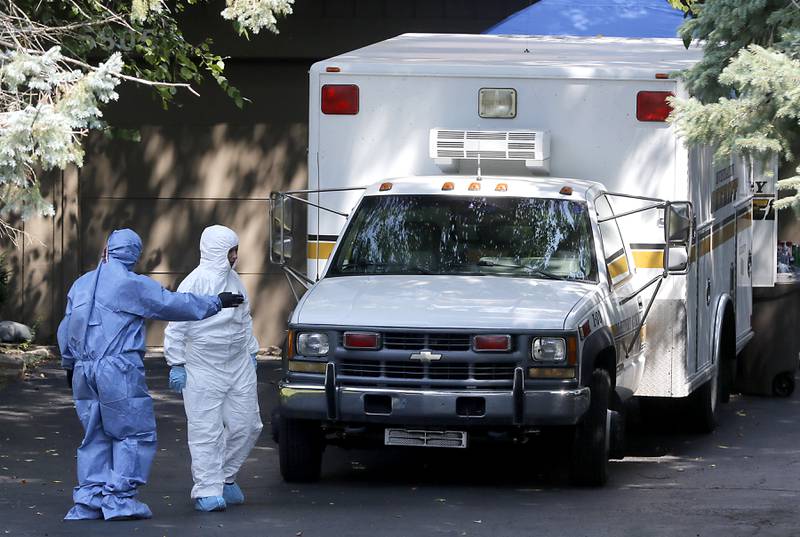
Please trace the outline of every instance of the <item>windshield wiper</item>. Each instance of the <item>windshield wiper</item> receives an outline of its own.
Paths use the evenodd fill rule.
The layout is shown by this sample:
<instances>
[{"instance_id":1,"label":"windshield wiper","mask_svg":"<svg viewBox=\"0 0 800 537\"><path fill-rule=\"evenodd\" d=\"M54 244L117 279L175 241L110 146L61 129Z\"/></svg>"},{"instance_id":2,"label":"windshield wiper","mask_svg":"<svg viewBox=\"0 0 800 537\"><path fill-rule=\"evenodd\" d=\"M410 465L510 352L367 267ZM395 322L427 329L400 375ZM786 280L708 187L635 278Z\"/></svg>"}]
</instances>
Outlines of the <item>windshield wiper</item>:
<instances>
[{"instance_id":1,"label":"windshield wiper","mask_svg":"<svg viewBox=\"0 0 800 537\"><path fill-rule=\"evenodd\" d=\"M548 279L559 280L568 280L570 278L552 273L530 265L525 265L513 263L498 263L490 260L482 259L477 262L477 266L498 267L522 269L531 274Z\"/></svg>"},{"instance_id":2,"label":"windshield wiper","mask_svg":"<svg viewBox=\"0 0 800 537\"><path fill-rule=\"evenodd\" d=\"M352 269L360 269L365 270L371 267L382 269L391 268L391 272L397 272L412 271L427 275L433 274L429 269L416 265L407 265L379 262L372 262L361 260L355 262L342 264L339 268L340 271L352 271Z\"/></svg>"},{"instance_id":3,"label":"windshield wiper","mask_svg":"<svg viewBox=\"0 0 800 537\"><path fill-rule=\"evenodd\" d=\"M401 265L399 269L403 271L407 270L417 272L421 273L419 274L430 275L434 273L428 269L422 267L417 265Z\"/></svg>"},{"instance_id":4,"label":"windshield wiper","mask_svg":"<svg viewBox=\"0 0 800 537\"><path fill-rule=\"evenodd\" d=\"M352 269L367 269L368 267L383 268L386 266L386 263L375 262L371 262L363 260L359 260L351 263L343 263L339 268L340 271L348 271Z\"/></svg>"}]
</instances>

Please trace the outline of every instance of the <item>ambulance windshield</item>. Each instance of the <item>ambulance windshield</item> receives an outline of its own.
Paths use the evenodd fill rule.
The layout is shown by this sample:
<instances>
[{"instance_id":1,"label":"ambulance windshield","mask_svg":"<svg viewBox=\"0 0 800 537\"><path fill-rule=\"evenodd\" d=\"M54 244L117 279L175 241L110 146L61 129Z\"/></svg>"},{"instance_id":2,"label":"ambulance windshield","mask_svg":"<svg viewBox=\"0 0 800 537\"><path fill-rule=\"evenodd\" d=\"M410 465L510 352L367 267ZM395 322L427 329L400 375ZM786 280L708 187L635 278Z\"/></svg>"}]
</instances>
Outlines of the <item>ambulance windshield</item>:
<instances>
[{"instance_id":1,"label":"ambulance windshield","mask_svg":"<svg viewBox=\"0 0 800 537\"><path fill-rule=\"evenodd\" d=\"M597 271L591 227L586 203L560 199L509 197L467 197L432 195L385 195L364 197L344 234L327 276L394 274L484 275L597 281Z\"/></svg>"}]
</instances>

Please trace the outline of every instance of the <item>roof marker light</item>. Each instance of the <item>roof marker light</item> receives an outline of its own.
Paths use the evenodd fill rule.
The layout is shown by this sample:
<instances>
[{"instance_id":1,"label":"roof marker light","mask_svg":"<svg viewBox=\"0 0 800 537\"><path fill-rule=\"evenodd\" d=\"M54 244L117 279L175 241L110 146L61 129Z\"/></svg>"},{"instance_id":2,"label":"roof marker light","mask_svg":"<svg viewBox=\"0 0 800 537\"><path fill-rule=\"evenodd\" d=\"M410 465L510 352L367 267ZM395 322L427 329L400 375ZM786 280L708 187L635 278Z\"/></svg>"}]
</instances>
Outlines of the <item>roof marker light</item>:
<instances>
[{"instance_id":1,"label":"roof marker light","mask_svg":"<svg viewBox=\"0 0 800 537\"><path fill-rule=\"evenodd\" d=\"M500 183L496 185L495 190L495 191L500 192L506 192L508 189L508 185L505 183Z\"/></svg>"},{"instance_id":2,"label":"roof marker light","mask_svg":"<svg viewBox=\"0 0 800 537\"><path fill-rule=\"evenodd\" d=\"M341 72L341 69L339 67L333 66L329 66L327 67L326 68L326 72L332 73L336 73Z\"/></svg>"},{"instance_id":3,"label":"roof marker light","mask_svg":"<svg viewBox=\"0 0 800 537\"><path fill-rule=\"evenodd\" d=\"M656 73L655 76L656 79L669 79L669 74L667 73Z\"/></svg>"},{"instance_id":4,"label":"roof marker light","mask_svg":"<svg viewBox=\"0 0 800 537\"><path fill-rule=\"evenodd\" d=\"M573 188L569 186L565 186L560 189L559 193L562 195L570 196L573 192Z\"/></svg>"},{"instance_id":5,"label":"roof marker light","mask_svg":"<svg viewBox=\"0 0 800 537\"><path fill-rule=\"evenodd\" d=\"M442 187L442 191L453 191L455 186L453 182L445 182Z\"/></svg>"},{"instance_id":6,"label":"roof marker light","mask_svg":"<svg viewBox=\"0 0 800 537\"><path fill-rule=\"evenodd\" d=\"M470 191L479 191L481 187L480 183L476 182L472 182L469 186L468 189Z\"/></svg>"},{"instance_id":7,"label":"roof marker light","mask_svg":"<svg viewBox=\"0 0 800 537\"><path fill-rule=\"evenodd\" d=\"M379 190L379 191L383 192L384 191L388 191L392 189L393 185L391 182L385 182L380 185Z\"/></svg>"}]
</instances>

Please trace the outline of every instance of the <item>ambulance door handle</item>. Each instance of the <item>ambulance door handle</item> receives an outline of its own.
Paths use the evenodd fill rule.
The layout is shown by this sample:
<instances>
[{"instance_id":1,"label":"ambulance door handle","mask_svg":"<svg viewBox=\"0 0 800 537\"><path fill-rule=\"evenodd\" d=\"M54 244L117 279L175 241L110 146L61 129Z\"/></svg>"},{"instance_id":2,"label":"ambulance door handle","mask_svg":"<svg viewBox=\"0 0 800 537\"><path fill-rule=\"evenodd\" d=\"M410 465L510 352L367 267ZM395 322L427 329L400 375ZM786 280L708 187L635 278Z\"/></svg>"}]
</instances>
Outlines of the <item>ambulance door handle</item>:
<instances>
[{"instance_id":1,"label":"ambulance door handle","mask_svg":"<svg viewBox=\"0 0 800 537\"><path fill-rule=\"evenodd\" d=\"M747 268L747 272L749 277L752 277L752 251L749 251L748 253Z\"/></svg>"},{"instance_id":2,"label":"ambulance door handle","mask_svg":"<svg viewBox=\"0 0 800 537\"><path fill-rule=\"evenodd\" d=\"M707 278L706 293L706 299L707 305L709 305L711 300L711 280Z\"/></svg>"}]
</instances>

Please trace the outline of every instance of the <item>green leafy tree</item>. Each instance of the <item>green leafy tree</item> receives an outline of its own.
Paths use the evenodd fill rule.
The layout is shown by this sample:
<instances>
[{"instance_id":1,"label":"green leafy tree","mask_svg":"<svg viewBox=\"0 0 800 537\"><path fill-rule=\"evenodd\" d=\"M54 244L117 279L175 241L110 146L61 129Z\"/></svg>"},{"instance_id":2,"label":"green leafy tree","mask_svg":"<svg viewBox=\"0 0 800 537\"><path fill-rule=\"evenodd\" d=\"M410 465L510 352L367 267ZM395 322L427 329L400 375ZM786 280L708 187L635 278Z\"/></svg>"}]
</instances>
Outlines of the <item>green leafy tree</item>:
<instances>
[{"instance_id":1,"label":"green leafy tree","mask_svg":"<svg viewBox=\"0 0 800 537\"><path fill-rule=\"evenodd\" d=\"M178 20L184 11L205 0L68 0L0 0L0 234L16 240L20 231L10 224L11 218L52 214L52 207L41 198L36 171L83 164L82 138L91 130L107 128L102 113L103 105L118 99L117 86L125 81L152 87L166 108L179 90L194 92L192 86L210 76L242 108L245 98L226 80L224 59L213 51L213 43L210 37L194 44L184 37ZM277 18L291 14L293 0L227 0L221 17L230 21L243 37L265 30L277 33Z\"/></svg>"},{"instance_id":2,"label":"green leafy tree","mask_svg":"<svg viewBox=\"0 0 800 537\"><path fill-rule=\"evenodd\" d=\"M800 4L792 0L706 0L684 6L694 15L682 25L680 32L686 43L698 42L704 49L703 60L682 75L692 96L689 100L674 99L673 122L689 142L714 144L718 149L718 157L726 157L735 151L751 159L764 159L775 153L788 162L795 162L794 148L798 142L800 130ZM800 175L777 182L779 189L793 191L792 195L779 200L777 208L800 205Z\"/></svg>"}]
</instances>

